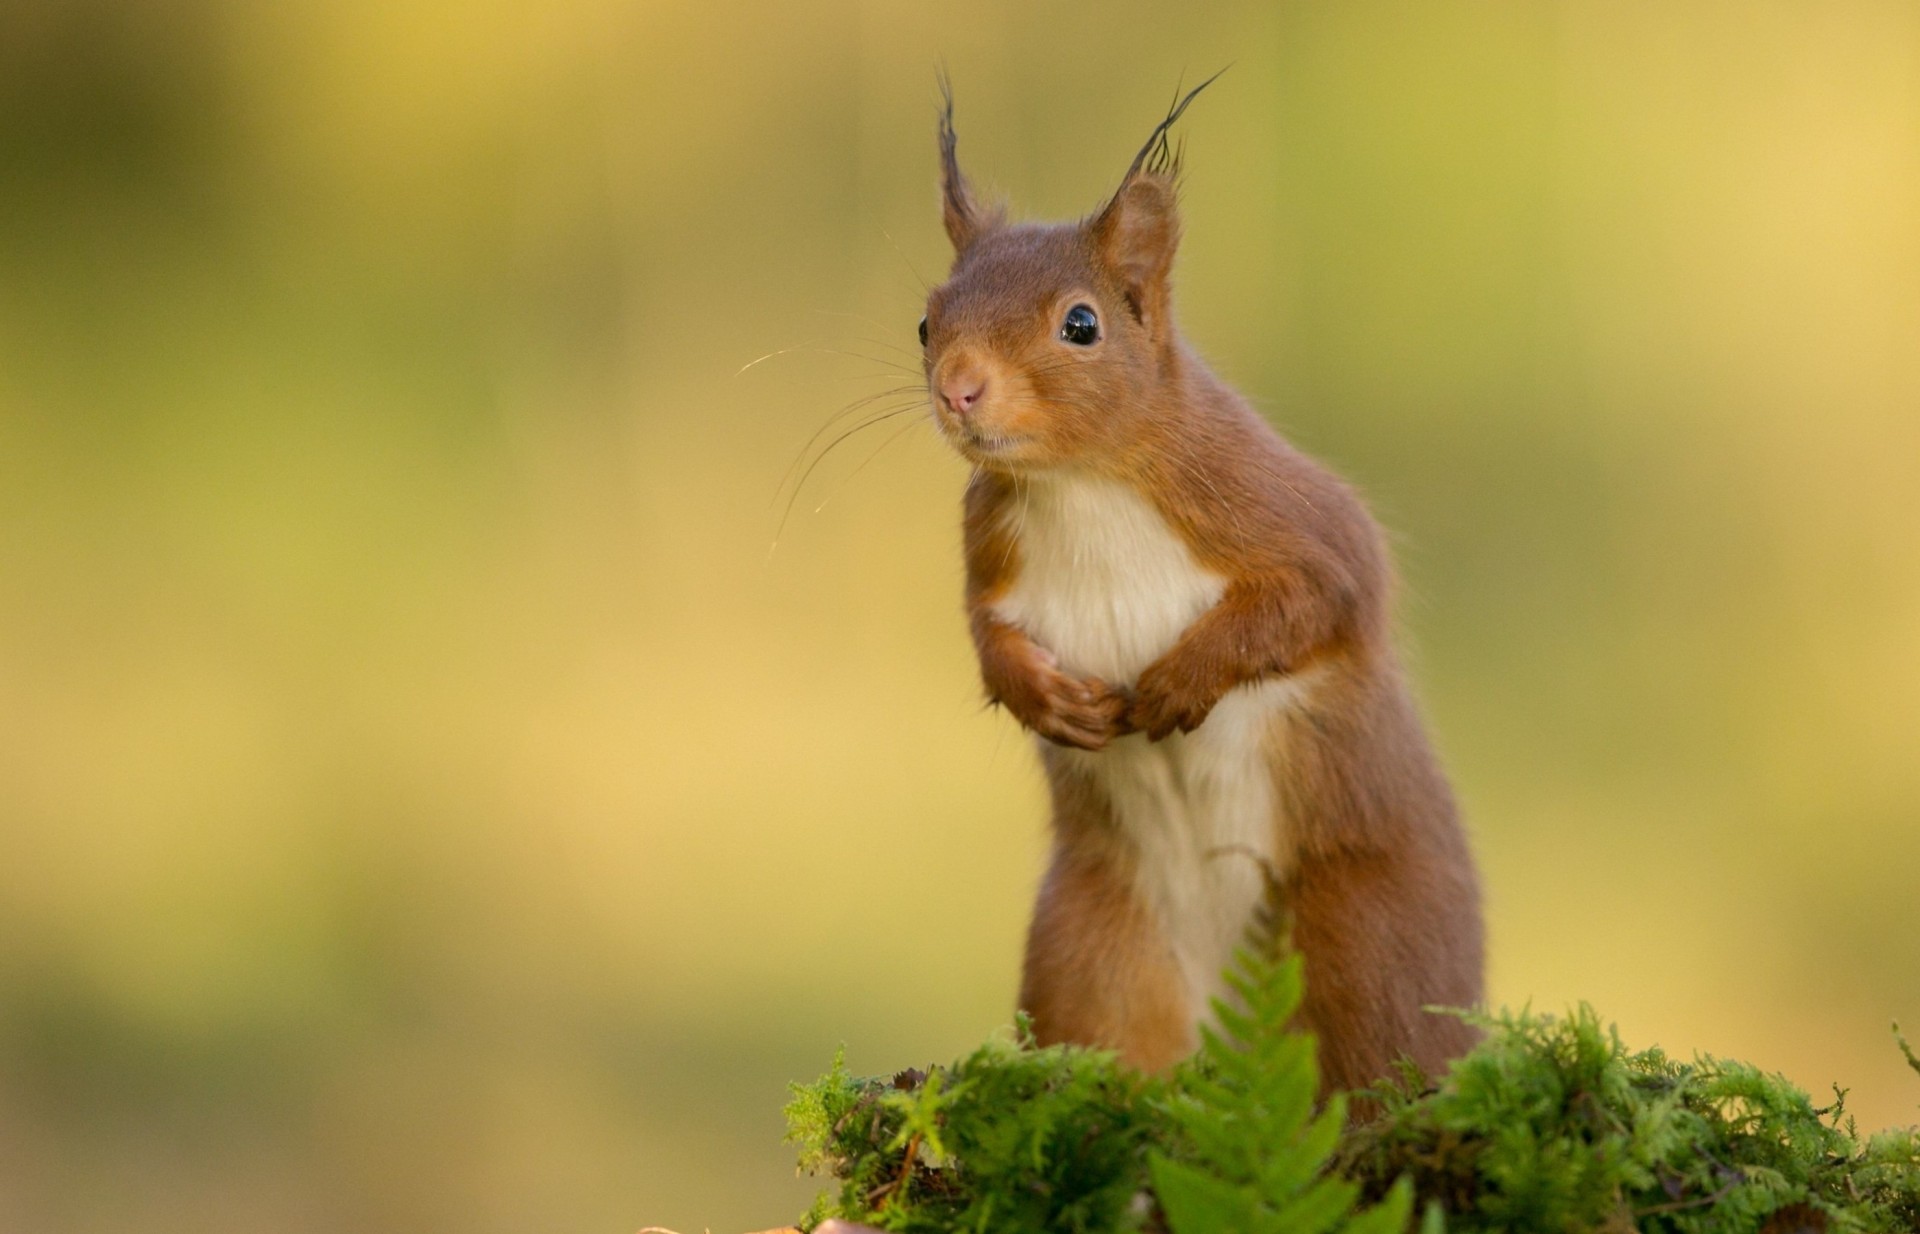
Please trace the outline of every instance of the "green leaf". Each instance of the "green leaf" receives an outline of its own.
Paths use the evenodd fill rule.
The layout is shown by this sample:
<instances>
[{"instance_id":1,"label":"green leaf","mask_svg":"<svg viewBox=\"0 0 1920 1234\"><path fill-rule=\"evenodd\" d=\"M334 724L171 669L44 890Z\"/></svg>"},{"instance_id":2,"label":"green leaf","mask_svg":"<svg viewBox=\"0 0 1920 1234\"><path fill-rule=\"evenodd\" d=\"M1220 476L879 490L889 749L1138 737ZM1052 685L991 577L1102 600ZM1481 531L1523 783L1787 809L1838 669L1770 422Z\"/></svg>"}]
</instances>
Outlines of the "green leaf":
<instances>
[{"instance_id":1,"label":"green leaf","mask_svg":"<svg viewBox=\"0 0 1920 1234\"><path fill-rule=\"evenodd\" d=\"M1259 1225L1260 1207L1251 1189L1237 1186L1156 1153L1149 1162L1154 1192L1174 1234L1248 1234Z\"/></svg>"},{"instance_id":2,"label":"green leaf","mask_svg":"<svg viewBox=\"0 0 1920 1234\"><path fill-rule=\"evenodd\" d=\"M1289 1027L1300 1000L1302 964L1297 954L1273 961L1242 951L1226 979L1243 1006L1216 999L1212 1010L1219 1029L1203 1028L1200 1060L1180 1073L1166 1109L1176 1131L1173 1157L1156 1155L1151 1163L1154 1187L1173 1234L1209 1234L1230 1229L1237 1234L1325 1234L1350 1227L1359 1187L1328 1175L1344 1122L1344 1104L1337 1096L1317 1118L1313 1109L1319 1082L1313 1038ZM1403 1230L1412 1195L1403 1188L1397 1199L1368 1215L1365 1230Z\"/></svg>"}]
</instances>

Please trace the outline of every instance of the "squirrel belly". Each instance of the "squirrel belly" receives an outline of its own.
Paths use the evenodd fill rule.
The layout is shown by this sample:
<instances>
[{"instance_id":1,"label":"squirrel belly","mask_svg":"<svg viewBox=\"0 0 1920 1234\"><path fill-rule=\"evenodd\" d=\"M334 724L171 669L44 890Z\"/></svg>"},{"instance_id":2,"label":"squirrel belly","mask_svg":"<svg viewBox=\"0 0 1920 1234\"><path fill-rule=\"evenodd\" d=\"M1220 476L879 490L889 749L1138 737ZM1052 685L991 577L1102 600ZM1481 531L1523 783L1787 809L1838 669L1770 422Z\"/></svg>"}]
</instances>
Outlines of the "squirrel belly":
<instances>
[{"instance_id":1,"label":"squirrel belly","mask_svg":"<svg viewBox=\"0 0 1920 1234\"><path fill-rule=\"evenodd\" d=\"M1276 785L1284 775L1284 713L1307 696L1314 672L1310 671L1236 686L1224 696L1201 727L1154 743L1138 732L1120 737L1098 752L1039 744L1050 777L1079 782L1081 792L1064 795L1099 803L1089 816L1056 818L1057 842L1101 849L1137 904L1140 933L1157 935L1178 979L1169 996L1189 1031L1169 1044L1183 1055L1196 1044L1191 1031L1224 988L1222 975L1267 896L1268 879L1285 869L1289 848ZM1026 477L1002 513L1022 564L1018 576L993 610L1053 653L1062 670L1130 687L1223 593L1226 579L1204 568L1151 504L1120 481L1070 472Z\"/></svg>"},{"instance_id":2,"label":"squirrel belly","mask_svg":"<svg viewBox=\"0 0 1920 1234\"><path fill-rule=\"evenodd\" d=\"M1054 818L1056 845L1102 851L1139 906L1139 933L1167 955L1174 980L1167 1001L1178 1007L1189 1032L1172 1042L1172 1059L1143 1049L1133 1061L1155 1069L1197 1048L1196 1028L1210 1016L1211 999L1227 995L1224 975L1235 950L1256 933L1272 885L1291 865L1291 840L1278 785L1285 773L1285 713L1299 706L1311 689L1312 670L1302 674L1243 685L1227 693L1199 729L1151 743L1144 734L1128 734L1097 752L1047 746L1040 751L1052 778L1077 780L1096 808ZM1034 988L1029 1002L1043 1005L1047 996ZM1112 1039L1130 1050L1131 1032ZM1043 969L1048 960L1035 954L1029 966ZM1044 935L1031 939L1036 951L1048 946Z\"/></svg>"}]
</instances>

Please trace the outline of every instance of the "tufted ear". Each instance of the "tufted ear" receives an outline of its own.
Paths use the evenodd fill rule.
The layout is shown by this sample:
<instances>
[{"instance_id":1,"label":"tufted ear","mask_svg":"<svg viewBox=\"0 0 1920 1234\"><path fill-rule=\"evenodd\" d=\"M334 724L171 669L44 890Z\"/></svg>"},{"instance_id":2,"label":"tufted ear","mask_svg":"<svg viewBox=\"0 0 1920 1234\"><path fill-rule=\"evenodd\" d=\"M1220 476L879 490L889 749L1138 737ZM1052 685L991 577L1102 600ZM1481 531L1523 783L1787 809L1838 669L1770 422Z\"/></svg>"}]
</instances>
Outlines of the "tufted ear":
<instances>
[{"instance_id":1,"label":"tufted ear","mask_svg":"<svg viewBox=\"0 0 1920 1234\"><path fill-rule=\"evenodd\" d=\"M1123 287L1131 313L1158 337L1170 315L1170 276L1179 237L1175 187L1171 174L1138 174L1129 179L1093 223L1090 230L1098 254Z\"/></svg>"},{"instance_id":2,"label":"tufted ear","mask_svg":"<svg viewBox=\"0 0 1920 1234\"><path fill-rule=\"evenodd\" d=\"M982 230L983 219L957 162L957 140L953 127L953 99L949 81L943 71L939 80L942 97L942 108L938 128L938 140L941 162L941 179L943 224L956 252L964 252Z\"/></svg>"},{"instance_id":3,"label":"tufted ear","mask_svg":"<svg viewBox=\"0 0 1920 1234\"><path fill-rule=\"evenodd\" d=\"M1194 98L1220 75L1216 73L1178 99L1135 157L1114 196L1086 225L1096 251L1124 288L1131 311L1158 337L1164 336L1170 305L1170 274L1179 236L1176 186L1180 170L1180 154L1168 141L1168 132Z\"/></svg>"}]
</instances>

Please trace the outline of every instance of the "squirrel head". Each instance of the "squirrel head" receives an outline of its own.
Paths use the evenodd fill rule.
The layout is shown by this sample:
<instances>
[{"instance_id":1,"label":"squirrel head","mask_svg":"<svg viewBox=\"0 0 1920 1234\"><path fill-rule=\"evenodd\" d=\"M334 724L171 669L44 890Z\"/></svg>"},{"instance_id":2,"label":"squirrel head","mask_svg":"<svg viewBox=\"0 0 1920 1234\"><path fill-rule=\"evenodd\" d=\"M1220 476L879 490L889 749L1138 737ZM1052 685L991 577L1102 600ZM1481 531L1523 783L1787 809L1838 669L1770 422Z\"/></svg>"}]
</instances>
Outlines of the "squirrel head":
<instances>
[{"instance_id":1,"label":"squirrel head","mask_svg":"<svg viewBox=\"0 0 1920 1234\"><path fill-rule=\"evenodd\" d=\"M1132 439L1139 420L1167 403L1157 396L1178 370L1179 346L1171 315L1170 273L1179 236L1176 196L1180 160L1166 133L1208 79L1178 101L1142 148L1109 201L1077 223L1009 225L1001 208L978 205L957 162L951 95L942 81L944 105L939 125L943 222L956 254L948 279L930 292L920 330L935 422L956 450L979 466L1012 473L1110 459Z\"/></svg>"}]
</instances>

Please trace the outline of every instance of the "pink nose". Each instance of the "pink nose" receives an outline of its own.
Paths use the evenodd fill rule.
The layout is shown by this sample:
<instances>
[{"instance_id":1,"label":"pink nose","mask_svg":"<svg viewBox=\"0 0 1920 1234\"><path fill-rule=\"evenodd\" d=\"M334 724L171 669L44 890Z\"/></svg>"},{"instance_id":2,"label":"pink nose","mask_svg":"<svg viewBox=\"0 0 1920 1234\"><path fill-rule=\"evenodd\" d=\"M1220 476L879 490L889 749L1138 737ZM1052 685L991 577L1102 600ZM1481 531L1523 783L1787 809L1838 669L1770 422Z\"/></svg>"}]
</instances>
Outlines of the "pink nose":
<instances>
[{"instance_id":1,"label":"pink nose","mask_svg":"<svg viewBox=\"0 0 1920 1234\"><path fill-rule=\"evenodd\" d=\"M941 398L957 413L964 415L983 395L986 384L985 379L972 373L963 372L950 377L940 385Z\"/></svg>"}]
</instances>

